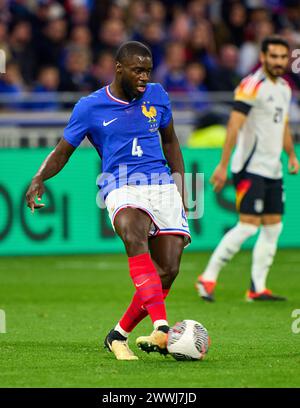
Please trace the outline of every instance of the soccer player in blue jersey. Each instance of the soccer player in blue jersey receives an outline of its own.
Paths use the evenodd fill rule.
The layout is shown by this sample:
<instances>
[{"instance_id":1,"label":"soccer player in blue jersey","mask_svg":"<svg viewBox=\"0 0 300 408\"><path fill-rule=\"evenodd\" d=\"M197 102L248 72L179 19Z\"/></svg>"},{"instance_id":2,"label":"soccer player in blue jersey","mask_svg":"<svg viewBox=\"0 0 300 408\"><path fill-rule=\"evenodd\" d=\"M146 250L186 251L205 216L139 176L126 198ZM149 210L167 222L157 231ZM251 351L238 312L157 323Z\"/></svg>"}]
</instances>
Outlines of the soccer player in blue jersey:
<instances>
[{"instance_id":1,"label":"soccer player in blue jersey","mask_svg":"<svg viewBox=\"0 0 300 408\"><path fill-rule=\"evenodd\" d=\"M75 106L70 120L58 145L46 159L33 179L26 196L28 206L32 210L41 208L44 204L35 202L36 196L40 202L44 189L44 181L56 175L64 166L74 151L86 136L93 144L102 160L102 174L98 181L101 197L105 202L113 227L124 243L128 258L130 275L135 287L135 292L131 302L121 319L105 338L105 345L120 360L137 360L127 341L130 333L139 322L149 314L155 330L148 336L139 337L135 342L142 350L166 353L167 333L169 329L164 301L178 272L183 248L191 240L182 197L184 174L184 165L177 137L174 130L169 98L160 84L149 82L152 65L151 51L142 43L131 41L122 45L116 55L116 67L115 78L111 84L81 99ZM181 177L172 177L175 173Z\"/></svg>"}]
</instances>

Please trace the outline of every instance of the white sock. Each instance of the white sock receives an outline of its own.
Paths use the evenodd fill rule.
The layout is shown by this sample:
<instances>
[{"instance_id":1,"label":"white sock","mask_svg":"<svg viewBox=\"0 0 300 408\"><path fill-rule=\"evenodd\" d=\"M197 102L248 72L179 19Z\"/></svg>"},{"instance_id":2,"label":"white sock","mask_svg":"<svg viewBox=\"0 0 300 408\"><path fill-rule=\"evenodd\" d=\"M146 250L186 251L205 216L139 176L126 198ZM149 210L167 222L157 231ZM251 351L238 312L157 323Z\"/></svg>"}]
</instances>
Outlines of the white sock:
<instances>
[{"instance_id":1,"label":"white sock","mask_svg":"<svg viewBox=\"0 0 300 408\"><path fill-rule=\"evenodd\" d=\"M168 326L168 322L165 320L157 320L153 323L154 329L156 329L161 326L166 326L164 325Z\"/></svg>"},{"instance_id":2,"label":"white sock","mask_svg":"<svg viewBox=\"0 0 300 408\"><path fill-rule=\"evenodd\" d=\"M122 328L119 323L115 326L114 330L118 331L120 334L127 338L128 338L128 337L130 333L129 333L122 329Z\"/></svg>"},{"instance_id":3,"label":"white sock","mask_svg":"<svg viewBox=\"0 0 300 408\"><path fill-rule=\"evenodd\" d=\"M219 273L221 269L228 261L232 259L234 255L238 252L242 244L251 236L256 234L258 227L252 224L239 222L238 221L237 225L226 233L217 247L213 253L205 270L202 276L204 280L209 281L216 281L218 277Z\"/></svg>"},{"instance_id":4,"label":"white sock","mask_svg":"<svg viewBox=\"0 0 300 408\"><path fill-rule=\"evenodd\" d=\"M273 262L274 257L276 252L278 239L280 234L282 230L283 225L281 222L275 224L262 226L261 230L256 243L253 250L252 265L251 275L252 281L252 289L256 292L263 292L266 288L266 281L269 270Z\"/></svg>"}]
</instances>

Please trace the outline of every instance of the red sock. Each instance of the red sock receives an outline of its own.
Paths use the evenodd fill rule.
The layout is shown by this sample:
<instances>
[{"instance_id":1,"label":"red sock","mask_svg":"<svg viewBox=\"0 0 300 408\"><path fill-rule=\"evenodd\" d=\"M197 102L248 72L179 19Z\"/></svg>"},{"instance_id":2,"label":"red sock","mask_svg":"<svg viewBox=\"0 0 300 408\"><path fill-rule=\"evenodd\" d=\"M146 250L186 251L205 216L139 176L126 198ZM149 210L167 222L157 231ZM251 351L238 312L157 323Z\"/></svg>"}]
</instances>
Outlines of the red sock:
<instances>
[{"instance_id":1,"label":"red sock","mask_svg":"<svg viewBox=\"0 0 300 408\"><path fill-rule=\"evenodd\" d=\"M145 253L134 257L129 257L129 264L130 274L136 287L136 293L135 293L131 303L119 323L122 328L127 332L131 332L138 323L149 314L153 322L157 320L166 320L166 312L164 303L164 299L167 295L169 291L168 289L162 290L161 281L159 276L149 254Z\"/></svg>"},{"instance_id":2,"label":"red sock","mask_svg":"<svg viewBox=\"0 0 300 408\"><path fill-rule=\"evenodd\" d=\"M136 327L138 323L144 319L148 314L148 313L143 304L137 292L136 291L131 302L129 306L123 316L119 322L120 325L122 329L128 333L129 333ZM165 299L168 295L170 289L164 289L162 290L163 294L163 299Z\"/></svg>"},{"instance_id":3,"label":"red sock","mask_svg":"<svg viewBox=\"0 0 300 408\"><path fill-rule=\"evenodd\" d=\"M151 318L153 323L158 320L166 320L166 310L163 298L162 287L161 281L157 271L152 261L149 252L144 254L138 255L133 257L129 257L129 262L130 274L134 284L138 295Z\"/></svg>"},{"instance_id":4,"label":"red sock","mask_svg":"<svg viewBox=\"0 0 300 408\"><path fill-rule=\"evenodd\" d=\"M139 322L145 318L148 314L147 310L145 309L141 300L137 292L136 291L131 302L129 306L123 316L119 322L120 325L122 329L128 333L130 333L136 326Z\"/></svg>"},{"instance_id":5,"label":"red sock","mask_svg":"<svg viewBox=\"0 0 300 408\"><path fill-rule=\"evenodd\" d=\"M163 295L164 300L168 295L170 290L171 289L162 289Z\"/></svg>"}]
</instances>

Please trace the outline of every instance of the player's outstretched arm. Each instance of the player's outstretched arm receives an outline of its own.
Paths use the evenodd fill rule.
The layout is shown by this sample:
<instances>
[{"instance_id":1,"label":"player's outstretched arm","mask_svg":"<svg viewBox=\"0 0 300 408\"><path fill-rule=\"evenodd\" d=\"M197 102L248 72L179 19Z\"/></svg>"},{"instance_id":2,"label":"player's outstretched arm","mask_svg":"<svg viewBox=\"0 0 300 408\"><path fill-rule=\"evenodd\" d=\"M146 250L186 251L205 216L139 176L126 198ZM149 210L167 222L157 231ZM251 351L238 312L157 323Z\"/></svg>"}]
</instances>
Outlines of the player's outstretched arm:
<instances>
[{"instance_id":1,"label":"player's outstretched arm","mask_svg":"<svg viewBox=\"0 0 300 408\"><path fill-rule=\"evenodd\" d=\"M210 181L213 185L214 191L219 192L223 187L227 179L227 170L231 154L233 149L236 144L237 139L239 131L243 125L247 117L244 113L238 111L232 110L227 126L227 131L222 153L221 159L219 163L211 177Z\"/></svg>"},{"instance_id":2,"label":"player's outstretched arm","mask_svg":"<svg viewBox=\"0 0 300 408\"><path fill-rule=\"evenodd\" d=\"M283 147L289 158L288 163L288 169L290 174L297 174L299 170L299 162L296 156L292 136L288 122L287 121L285 126L284 133L284 140Z\"/></svg>"},{"instance_id":3,"label":"player's outstretched arm","mask_svg":"<svg viewBox=\"0 0 300 408\"><path fill-rule=\"evenodd\" d=\"M69 144L65 139L61 139L54 150L49 154L42 164L37 173L33 178L30 186L26 194L26 199L27 205L33 213L35 209L38 209L44 207L44 204L35 202L35 198L38 197L39 202L40 201L44 192L44 181L54 176L63 168L76 148Z\"/></svg>"},{"instance_id":4,"label":"player's outstretched arm","mask_svg":"<svg viewBox=\"0 0 300 408\"><path fill-rule=\"evenodd\" d=\"M185 209L187 210L187 196L185 188L184 179L184 163L178 139L175 132L173 121L173 118L169 124L166 128L161 128L160 131L162 142L162 146L164 154L170 168L172 174L175 175L174 179L178 189L182 197Z\"/></svg>"}]
</instances>

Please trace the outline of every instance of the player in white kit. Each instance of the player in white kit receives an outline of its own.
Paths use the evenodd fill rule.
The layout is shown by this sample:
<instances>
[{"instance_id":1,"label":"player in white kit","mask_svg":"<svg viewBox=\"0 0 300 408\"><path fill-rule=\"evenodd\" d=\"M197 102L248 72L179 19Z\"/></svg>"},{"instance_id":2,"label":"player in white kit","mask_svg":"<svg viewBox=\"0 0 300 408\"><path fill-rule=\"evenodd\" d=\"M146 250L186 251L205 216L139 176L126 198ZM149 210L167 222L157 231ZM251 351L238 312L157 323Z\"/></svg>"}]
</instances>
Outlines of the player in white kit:
<instances>
[{"instance_id":1,"label":"player in white kit","mask_svg":"<svg viewBox=\"0 0 300 408\"><path fill-rule=\"evenodd\" d=\"M276 251L278 239L282 229L283 199L282 166L280 158L283 149L289 157L288 165L290 174L298 173L299 165L294 149L292 138L288 122L288 112L291 95L291 90L287 82L281 77L285 72L289 59L289 47L285 40L277 36L273 36L265 39L262 44L260 59L262 67L252 74L243 79L235 91L235 103L227 127L227 134L220 162L213 174L211 180L217 193L222 189L227 179L227 170L232 150L237 145L232 158L231 167L236 193L236 207L239 214L239 222L229 231L225 235L213 253L205 270L198 278L196 287L201 298L210 301L214 301L214 291L220 270L240 249L243 243L260 229L253 251L251 275L251 286L246 295L246 300L286 300L282 297L274 295L266 286L266 279Z\"/></svg>"}]
</instances>

